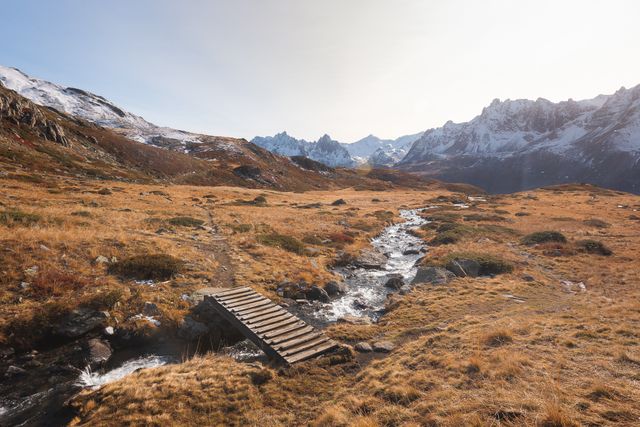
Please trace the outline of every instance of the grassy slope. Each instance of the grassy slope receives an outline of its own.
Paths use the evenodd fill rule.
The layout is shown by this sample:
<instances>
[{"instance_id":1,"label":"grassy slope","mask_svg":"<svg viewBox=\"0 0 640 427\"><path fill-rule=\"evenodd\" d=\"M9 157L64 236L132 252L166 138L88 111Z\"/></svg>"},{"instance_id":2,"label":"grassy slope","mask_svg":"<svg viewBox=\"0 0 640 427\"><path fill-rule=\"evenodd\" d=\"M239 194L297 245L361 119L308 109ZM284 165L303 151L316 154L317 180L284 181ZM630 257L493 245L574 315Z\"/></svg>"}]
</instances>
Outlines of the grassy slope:
<instances>
[{"instance_id":1,"label":"grassy slope","mask_svg":"<svg viewBox=\"0 0 640 427\"><path fill-rule=\"evenodd\" d=\"M243 365L226 358L211 356L136 374L95 392L85 392L74 401L80 413L76 421L85 425L140 424L333 425L486 425L509 419L518 424L572 425L572 420L585 424L633 424L640 416L636 403L640 398L638 388L640 311L638 257L640 221L628 218L640 207L639 197L592 189L566 187L493 198L463 213L481 215L457 221L469 227L499 225L516 230L510 234L470 234L455 244L432 247L427 262L437 262L453 252L469 251L494 254L515 264L515 272L493 278L457 279L448 287L423 287L406 296L391 299L389 312L378 325L335 325L327 333L348 344L386 339L399 345L394 352L332 365L327 357L278 372L267 367L274 377L260 386L251 381L264 368ZM28 326L34 314L56 303L64 308L105 295L107 289L118 291L118 303L109 309L120 320L138 312L144 301L155 301L162 312L163 325L170 325L189 309L179 296L215 282L220 260L206 230L166 225L173 216L189 216L207 221L210 215L228 241L235 283L250 285L275 299L275 285L285 279L322 283L333 278L324 266L331 261L342 243L315 244L322 254L313 258L258 244L257 235L275 232L302 240L311 236L324 238L350 232L356 240L343 248L352 252L367 245L368 239L384 226L387 210L395 214L400 206L419 207L447 191L352 191L293 193L223 187L155 186L65 179L49 181L50 187L4 178L0 208L35 213L42 218L37 224L1 227L3 274L0 284L0 307L4 342L15 340L7 333L19 318ZM135 254L163 252L188 261L187 269L175 280L149 289L107 274L105 267L92 264L97 255L124 257ZM36 264L41 271L60 270L83 279L78 287L63 283L54 295L42 295L18 286L25 278L24 269ZM541 230L560 230L570 241L563 247L531 247L519 243L522 235ZM589 237L603 242L615 252L608 257L574 251L575 241ZM566 293L559 281L585 282L586 293ZM601 229L583 221L597 218L611 226ZM246 204L260 194L268 199L265 205ZM435 230L423 230L424 240L433 239ZM335 207L329 204L340 197L348 204ZM445 201L440 211L458 213ZM483 221L487 216L506 218L504 222ZM112 194L97 194L101 188L109 188ZM155 234L161 226L170 232ZM318 202L320 207L300 208Z\"/></svg>"}]
</instances>

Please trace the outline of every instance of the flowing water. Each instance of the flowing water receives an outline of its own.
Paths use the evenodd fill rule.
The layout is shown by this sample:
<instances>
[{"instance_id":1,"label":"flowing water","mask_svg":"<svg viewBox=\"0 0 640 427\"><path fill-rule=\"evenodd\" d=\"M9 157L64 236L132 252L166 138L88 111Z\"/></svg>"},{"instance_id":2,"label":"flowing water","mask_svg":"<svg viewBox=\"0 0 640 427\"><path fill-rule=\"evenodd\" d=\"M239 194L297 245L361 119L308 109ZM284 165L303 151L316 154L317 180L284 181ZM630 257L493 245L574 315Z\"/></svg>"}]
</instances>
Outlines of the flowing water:
<instances>
[{"instance_id":1,"label":"flowing water","mask_svg":"<svg viewBox=\"0 0 640 427\"><path fill-rule=\"evenodd\" d=\"M118 380L140 369L153 368L173 362L173 358L166 356L162 356L150 355L126 361L120 366L104 373L98 372L94 372L88 367L83 370L78 378L77 385L86 388L96 389L104 385Z\"/></svg>"},{"instance_id":2,"label":"flowing water","mask_svg":"<svg viewBox=\"0 0 640 427\"><path fill-rule=\"evenodd\" d=\"M380 269L368 269L353 267L340 268L335 271L342 276L347 287L347 293L312 313L316 318L331 322L337 320L346 315L361 317L367 316L375 320L382 314L387 296L393 290L384 286L387 280L394 275L400 275L407 284L414 278L417 270L415 263L422 256L424 250L421 239L410 234L410 230L417 228L428 222L419 214L427 208L400 211L400 215L405 221L389 226L371 242L372 247L387 256L387 263Z\"/></svg>"}]
</instances>

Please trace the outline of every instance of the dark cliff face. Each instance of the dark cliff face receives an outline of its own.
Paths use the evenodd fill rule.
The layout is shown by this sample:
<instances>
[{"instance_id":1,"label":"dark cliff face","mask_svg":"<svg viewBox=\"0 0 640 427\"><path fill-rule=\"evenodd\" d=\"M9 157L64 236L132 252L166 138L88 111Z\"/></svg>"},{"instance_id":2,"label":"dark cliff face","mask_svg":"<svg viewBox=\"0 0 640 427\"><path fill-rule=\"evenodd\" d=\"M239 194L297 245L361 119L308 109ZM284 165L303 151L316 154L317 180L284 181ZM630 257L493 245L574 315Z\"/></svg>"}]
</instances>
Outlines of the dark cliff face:
<instances>
[{"instance_id":1,"label":"dark cliff face","mask_svg":"<svg viewBox=\"0 0 640 427\"><path fill-rule=\"evenodd\" d=\"M68 147L70 143L63 130L59 125L45 116L39 107L30 102L11 91L0 87L0 119L5 120L13 124L26 127L42 138Z\"/></svg>"}]
</instances>

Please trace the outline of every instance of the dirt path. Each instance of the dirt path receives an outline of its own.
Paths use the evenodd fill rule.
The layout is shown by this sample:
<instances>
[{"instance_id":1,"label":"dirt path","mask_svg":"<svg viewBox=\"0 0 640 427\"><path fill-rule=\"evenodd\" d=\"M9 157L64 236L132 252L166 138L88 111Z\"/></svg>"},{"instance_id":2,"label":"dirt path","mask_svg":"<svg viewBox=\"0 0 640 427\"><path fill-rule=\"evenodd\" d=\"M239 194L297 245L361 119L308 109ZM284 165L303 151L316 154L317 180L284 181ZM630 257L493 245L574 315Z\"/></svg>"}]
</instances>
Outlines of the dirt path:
<instances>
[{"instance_id":1,"label":"dirt path","mask_svg":"<svg viewBox=\"0 0 640 427\"><path fill-rule=\"evenodd\" d=\"M230 255L231 249L226 238L220 232L219 226L215 223L213 215L207 207L199 205L195 205L206 213L210 236L205 242L201 242L196 245L200 250L211 253L218 264L217 269L212 274L212 286L217 288L222 287L227 288L235 286L235 271L232 260Z\"/></svg>"}]
</instances>

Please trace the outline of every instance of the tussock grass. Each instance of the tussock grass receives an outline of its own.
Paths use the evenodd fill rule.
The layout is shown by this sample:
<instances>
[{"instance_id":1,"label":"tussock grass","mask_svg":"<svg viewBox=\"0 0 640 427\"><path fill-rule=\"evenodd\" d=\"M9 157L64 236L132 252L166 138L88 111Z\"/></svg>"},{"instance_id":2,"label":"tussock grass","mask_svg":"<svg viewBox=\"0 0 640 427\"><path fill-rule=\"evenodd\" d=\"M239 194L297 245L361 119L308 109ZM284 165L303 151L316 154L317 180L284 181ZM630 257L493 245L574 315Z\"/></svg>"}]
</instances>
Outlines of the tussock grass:
<instances>
[{"instance_id":1,"label":"tussock grass","mask_svg":"<svg viewBox=\"0 0 640 427\"><path fill-rule=\"evenodd\" d=\"M609 256L613 254L612 250L610 249L600 241L592 240L581 240L575 243L578 249L587 253L601 255L605 256Z\"/></svg>"},{"instance_id":2,"label":"tussock grass","mask_svg":"<svg viewBox=\"0 0 640 427\"><path fill-rule=\"evenodd\" d=\"M177 216L179 217L174 217L167 220L167 224L168 223L175 226L188 227L198 227L204 224L204 221L199 219L187 216Z\"/></svg>"},{"instance_id":3,"label":"tussock grass","mask_svg":"<svg viewBox=\"0 0 640 427\"><path fill-rule=\"evenodd\" d=\"M566 243L567 241L566 237L561 233L557 231L539 231L527 235L522 239L522 243L526 245L534 245L538 244L551 242Z\"/></svg>"},{"instance_id":4,"label":"tussock grass","mask_svg":"<svg viewBox=\"0 0 640 427\"><path fill-rule=\"evenodd\" d=\"M164 254L148 254L144 255L139 255L130 257L117 262L110 265L108 269L109 273L128 279L147 280L167 280L174 276L182 270L184 263L180 260L170 255Z\"/></svg>"},{"instance_id":5,"label":"tussock grass","mask_svg":"<svg viewBox=\"0 0 640 427\"><path fill-rule=\"evenodd\" d=\"M18 226L22 226L27 227L34 225L42 221L42 217L37 214L29 213L17 210L9 210L5 211L0 211L0 225L4 225L8 227Z\"/></svg>"},{"instance_id":6,"label":"tussock grass","mask_svg":"<svg viewBox=\"0 0 640 427\"><path fill-rule=\"evenodd\" d=\"M277 247L284 250L301 255L304 251L304 247L303 243L294 237L277 233L273 233L269 234L261 234L256 236L256 240L261 244L269 246Z\"/></svg>"},{"instance_id":7,"label":"tussock grass","mask_svg":"<svg viewBox=\"0 0 640 427\"><path fill-rule=\"evenodd\" d=\"M492 331L486 333L481 336L481 342L485 345L489 347L499 347L513 342L513 339L511 331L504 329L500 329Z\"/></svg>"}]
</instances>

